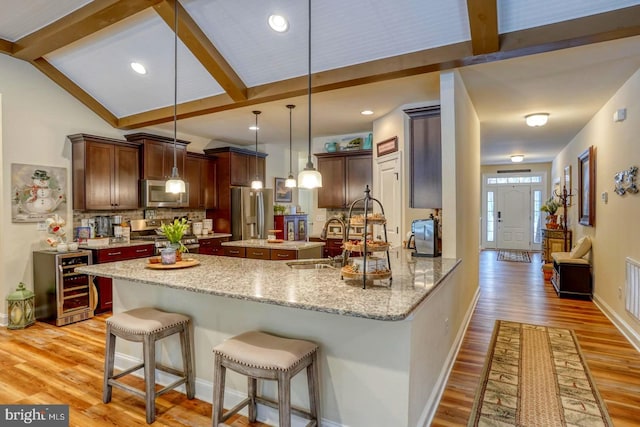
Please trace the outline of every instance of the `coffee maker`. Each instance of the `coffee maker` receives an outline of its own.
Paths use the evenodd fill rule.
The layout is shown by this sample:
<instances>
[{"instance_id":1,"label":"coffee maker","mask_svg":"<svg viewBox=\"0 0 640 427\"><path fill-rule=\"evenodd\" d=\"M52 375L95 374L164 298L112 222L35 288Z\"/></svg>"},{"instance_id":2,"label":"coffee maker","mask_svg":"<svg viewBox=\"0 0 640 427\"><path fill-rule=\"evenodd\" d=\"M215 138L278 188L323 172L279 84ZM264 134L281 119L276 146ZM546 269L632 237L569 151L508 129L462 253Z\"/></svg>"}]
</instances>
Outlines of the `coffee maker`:
<instances>
[{"instance_id":1,"label":"coffee maker","mask_svg":"<svg viewBox=\"0 0 640 427\"><path fill-rule=\"evenodd\" d=\"M414 246L414 251L411 256L422 257L437 257L441 255L440 240L438 234L439 225L438 224L438 219L431 215L429 219L414 220L411 227Z\"/></svg>"}]
</instances>

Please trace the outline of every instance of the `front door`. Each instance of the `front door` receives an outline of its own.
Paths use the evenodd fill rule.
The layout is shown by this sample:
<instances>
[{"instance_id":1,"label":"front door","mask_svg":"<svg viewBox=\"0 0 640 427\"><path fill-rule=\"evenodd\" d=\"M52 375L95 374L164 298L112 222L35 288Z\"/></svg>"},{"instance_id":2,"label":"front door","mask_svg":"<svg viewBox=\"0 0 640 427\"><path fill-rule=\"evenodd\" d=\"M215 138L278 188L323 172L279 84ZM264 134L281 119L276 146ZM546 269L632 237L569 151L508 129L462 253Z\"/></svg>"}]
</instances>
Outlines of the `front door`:
<instances>
[{"instance_id":1,"label":"front door","mask_svg":"<svg viewBox=\"0 0 640 427\"><path fill-rule=\"evenodd\" d=\"M530 194L531 190L529 185L499 185L497 189L497 215L498 249L517 249L526 250L530 249L531 241L530 232L531 216L531 198Z\"/></svg>"}]
</instances>

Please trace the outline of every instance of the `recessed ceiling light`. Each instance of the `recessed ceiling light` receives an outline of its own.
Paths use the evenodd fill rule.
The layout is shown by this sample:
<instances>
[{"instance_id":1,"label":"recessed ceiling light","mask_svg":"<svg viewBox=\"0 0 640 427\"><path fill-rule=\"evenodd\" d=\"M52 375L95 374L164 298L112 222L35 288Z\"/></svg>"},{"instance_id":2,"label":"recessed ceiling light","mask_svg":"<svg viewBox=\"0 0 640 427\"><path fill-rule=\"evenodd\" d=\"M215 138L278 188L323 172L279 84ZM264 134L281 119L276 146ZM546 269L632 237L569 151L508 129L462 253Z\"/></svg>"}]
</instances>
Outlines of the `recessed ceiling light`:
<instances>
[{"instance_id":1,"label":"recessed ceiling light","mask_svg":"<svg viewBox=\"0 0 640 427\"><path fill-rule=\"evenodd\" d=\"M533 127L538 127L543 126L547 123L549 115L548 113L533 113L535 114L530 114L524 117L528 126Z\"/></svg>"},{"instance_id":2,"label":"recessed ceiling light","mask_svg":"<svg viewBox=\"0 0 640 427\"><path fill-rule=\"evenodd\" d=\"M364 110L360 112L362 113L360 114L365 115L371 115L375 113L371 110Z\"/></svg>"},{"instance_id":3,"label":"recessed ceiling light","mask_svg":"<svg viewBox=\"0 0 640 427\"><path fill-rule=\"evenodd\" d=\"M141 63L135 62L131 62L131 64L130 65L133 70L139 74L143 75L147 73L146 69Z\"/></svg>"},{"instance_id":4,"label":"recessed ceiling light","mask_svg":"<svg viewBox=\"0 0 640 427\"><path fill-rule=\"evenodd\" d=\"M274 14L268 17L268 21L269 25L274 31L279 32L284 32L288 30L289 26L287 19L281 15Z\"/></svg>"},{"instance_id":5,"label":"recessed ceiling light","mask_svg":"<svg viewBox=\"0 0 640 427\"><path fill-rule=\"evenodd\" d=\"M523 161L524 159L524 155L520 155L521 154L517 155L512 155L511 157L511 161L514 163L518 163Z\"/></svg>"}]
</instances>

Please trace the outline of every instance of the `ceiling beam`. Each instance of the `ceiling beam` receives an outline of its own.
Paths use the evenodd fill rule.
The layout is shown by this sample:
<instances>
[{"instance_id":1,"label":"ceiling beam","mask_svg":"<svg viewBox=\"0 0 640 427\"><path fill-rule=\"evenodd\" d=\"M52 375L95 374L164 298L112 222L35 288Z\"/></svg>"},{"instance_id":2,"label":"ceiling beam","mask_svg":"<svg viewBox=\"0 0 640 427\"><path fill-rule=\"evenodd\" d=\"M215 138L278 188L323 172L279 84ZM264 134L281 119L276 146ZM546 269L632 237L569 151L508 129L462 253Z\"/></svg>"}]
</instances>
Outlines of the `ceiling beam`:
<instances>
[{"instance_id":1,"label":"ceiling beam","mask_svg":"<svg viewBox=\"0 0 640 427\"><path fill-rule=\"evenodd\" d=\"M53 23L16 41L13 47L13 56L24 60L31 61L83 38L154 5L163 0L102 0L91 2L85 6L59 19Z\"/></svg>"},{"instance_id":2,"label":"ceiling beam","mask_svg":"<svg viewBox=\"0 0 640 427\"><path fill-rule=\"evenodd\" d=\"M472 49L473 55L479 55L498 51L500 47L499 42L499 38L497 16L497 0L467 0L467 5L472 45Z\"/></svg>"},{"instance_id":3,"label":"ceiling beam","mask_svg":"<svg viewBox=\"0 0 640 427\"><path fill-rule=\"evenodd\" d=\"M29 62L33 65L62 88L81 102L101 118L114 127L117 127L118 121L114 115L101 104L73 82L52 65L43 58L39 58Z\"/></svg>"},{"instance_id":4,"label":"ceiling beam","mask_svg":"<svg viewBox=\"0 0 640 427\"><path fill-rule=\"evenodd\" d=\"M179 21L178 26L178 37L201 63L204 67L234 101L242 101L247 100L247 89L245 84L226 60L180 3L177 4ZM175 21L174 8L176 0L165 0L153 7L171 29L174 30Z\"/></svg>"},{"instance_id":5,"label":"ceiling beam","mask_svg":"<svg viewBox=\"0 0 640 427\"><path fill-rule=\"evenodd\" d=\"M0 53L11 55L12 55L13 49L13 43L7 40L0 38Z\"/></svg>"}]
</instances>

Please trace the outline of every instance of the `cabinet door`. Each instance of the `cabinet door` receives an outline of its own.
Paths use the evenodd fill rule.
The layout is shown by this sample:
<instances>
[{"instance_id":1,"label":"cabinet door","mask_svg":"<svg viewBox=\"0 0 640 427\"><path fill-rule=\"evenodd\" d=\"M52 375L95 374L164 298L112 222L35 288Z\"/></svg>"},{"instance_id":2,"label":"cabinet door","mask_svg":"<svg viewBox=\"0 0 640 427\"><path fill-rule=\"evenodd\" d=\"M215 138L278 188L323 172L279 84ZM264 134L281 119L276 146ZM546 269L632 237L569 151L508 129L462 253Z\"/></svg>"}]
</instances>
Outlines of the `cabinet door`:
<instances>
[{"instance_id":1,"label":"cabinet door","mask_svg":"<svg viewBox=\"0 0 640 427\"><path fill-rule=\"evenodd\" d=\"M113 209L112 190L114 183L114 146L110 144L94 142L90 142L86 144L85 177L85 210L106 210Z\"/></svg>"},{"instance_id":2,"label":"cabinet door","mask_svg":"<svg viewBox=\"0 0 640 427\"><path fill-rule=\"evenodd\" d=\"M206 184L200 180L202 179L201 170L203 161L201 159L187 156L186 161L185 175L184 176L186 181L189 185L189 195L188 208L204 208L204 196L203 185Z\"/></svg>"},{"instance_id":3,"label":"cabinet door","mask_svg":"<svg viewBox=\"0 0 640 427\"><path fill-rule=\"evenodd\" d=\"M410 176L410 208L442 208L442 166L440 108L433 110L426 111L411 116L411 130L410 149L411 153Z\"/></svg>"},{"instance_id":4,"label":"cabinet door","mask_svg":"<svg viewBox=\"0 0 640 427\"><path fill-rule=\"evenodd\" d=\"M137 209L139 205L139 150L134 148L115 146L114 163L115 184L113 189L114 193L115 207L119 209Z\"/></svg>"},{"instance_id":5,"label":"cabinet door","mask_svg":"<svg viewBox=\"0 0 640 427\"><path fill-rule=\"evenodd\" d=\"M271 252L271 260L293 260L297 259L297 251L293 250L276 249L272 249Z\"/></svg>"},{"instance_id":6,"label":"cabinet door","mask_svg":"<svg viewBox=\"0 0 640 427\"><path fill-rule=\"evenodd\" d=\"M246 248L246 258L257 259L269 260L271 258L271 254L270 249L264 248Z\"/></svg>"},{"instance_id":7,"label":"cabinet door","mask_svg":"<svg viewBox=\"0 0 640 427\"><path fill-rule=\"evenodd\" d=\"M372 155L366 155L364 156L351 156L346 158L346 177L345 181L346 187L346 205L349 206L356 200L364 197L364 191L366 186L372 187Z\"/></svg>"},{"instance_id":8,"label":"cabinet door","mask_svg":"<svg viewBox=\"0 0 640 427\"><path fill-rule=\"evenodd\" d=\"M230 153L230 185L246 186L250 185L249 172L249 158L247 155L236 153Z\"/></svg>"},{"instance_id":9,"label":"cabinet door","mask_svg":"<svg viewBox=\"0 0 640 427\"><path fill-rule=\"evenodd\" d=\"M246 248L240 247L224 247L224 255L226 256L235 257L239 257L244 258L246 255Z\"/></svg>"},{"instance_id":10,"label":"cabinet door","mask_svg":"<svg viewBox=\"0 0 640 427\"><path fill-rule=\"evenodd\" d=\"M217 183L216 172L217 164L215 160L209 159L204 159L201 168L201 183L203 198L204 209L214 209L218 207L218 200Z\"/></svg>"},{"instance_id":11,"label":"cabinet door","mask_svg":"<svg viewBox=\"0 0 640 427\"><path fill-rule=\"evenodd\" d=\"M298 240L302 241L306 240L307 234L307 221L306 216L301 216L296 219L296 240Z\"/></svg>"},{"instance_id":12,"label":"cabinet door","mask_svg":"<svg viewBox=\"0 0 640 427\"><path fill-rule=\"evenodd\" d=\"M322 174L323 185L318 191L318 208L344 208L346 203L345 192L345 157L328 157L326 158L318 158L318 171Z\"/></svg>"},{"instance_id":13,"label":"cabinet door","mask_svg":"<svg viewBox=\"0 0 640 427\"><path fill-rule=\"evenodd\" d=\"M162 143L164 147L163 164L163 177L167 178L171 176L174 163L174 148L173 144L167 143ZM185 176L186 154L186 147L176 144L176 164L178 169L178 173L181 177Z\"/></svg>"},{"instance_id":14,"label":"cabinet door","mask_svg":"<svg viewBox=\"0 0 640 427\"><path fill-rule=\"evenodd\" d=\"M143 174L145 179L158 179L160 180L165 179L164 170L164 163L165 143L156 141L152 141L146 140L144 144L144 167Z\"/></svg>"}]
</instances>

